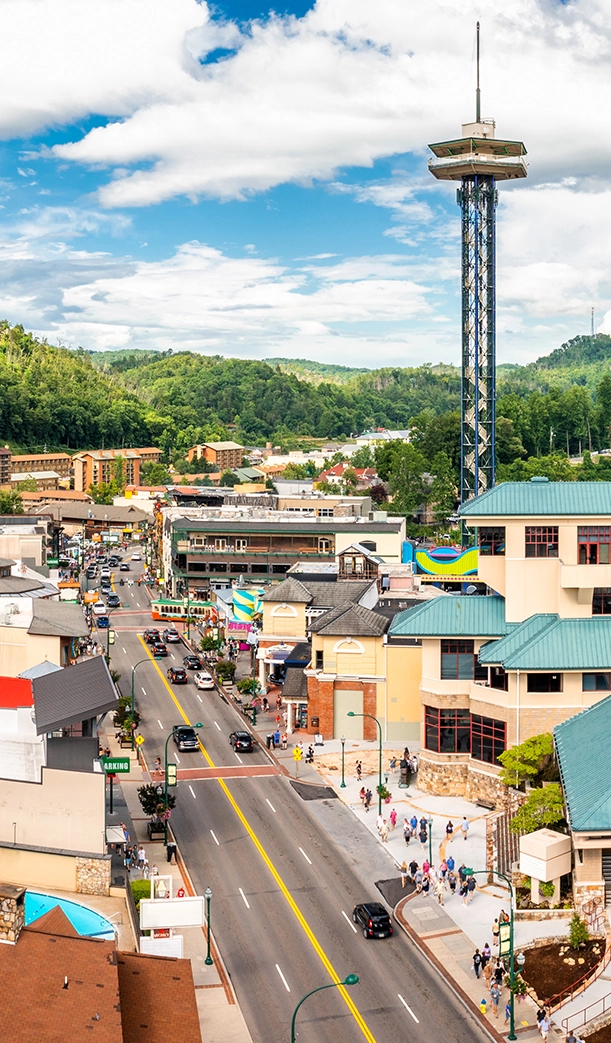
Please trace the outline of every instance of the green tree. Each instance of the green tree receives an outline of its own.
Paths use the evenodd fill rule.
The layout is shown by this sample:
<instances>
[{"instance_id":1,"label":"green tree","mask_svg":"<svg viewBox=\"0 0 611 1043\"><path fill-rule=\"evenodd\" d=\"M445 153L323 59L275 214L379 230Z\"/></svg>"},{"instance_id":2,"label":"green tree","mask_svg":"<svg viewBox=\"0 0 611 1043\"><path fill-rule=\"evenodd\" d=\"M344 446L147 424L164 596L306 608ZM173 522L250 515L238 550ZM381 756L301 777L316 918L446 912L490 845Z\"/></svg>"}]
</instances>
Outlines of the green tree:
<instances>
[{"instance_id":1,"label":"green tree","mask_svg":"<svg viewBox=\"0 0 611 1043\"><path fill-rule=\"evenodd\" d=\"M176 797L172 794L168 792L168 797L167 806L165 803L165 795L161 796L157 793L157 784L148 784L138 788L137 793L142 809L146 815L162 818L169 818L169 812L176 806Z\"/></svg>"},{"instance_id":2,"label":"green tree","mask_svg":"<svg viewBox=\"0 0 611 1043\"><path fill-rule=\"evenodd\" d=\"M556 453L550 456L531 457L526 460L516 460L512 464L500 465L497 469L497 483L508 481L525 482L536 476L546 477L551 481L575 481L577 477L577 469L572 466L564 453Z\"/></svg>"},{"instance_id":3,"label":"green tree","mask_svg":"<svg viewBox=\"0 0 611 1043\"><path fill-rule=\"evenodd\" d=\"M457 501L457 491L455 477L450 460L444 452L438 452L432 460L431 471L433 477L429 492L429 501L433 508L434 519L437 524L441 524L455 512Z\"/></svg>"},{"instance_id":4,"label":"green tree","mask_svg":"<svg viewBox=\"0 0 611 1043\"><path fill-rule=\"evenodd\" d=\"M599 437L599 444L604 447L608 447L610 443L611 433L611 376L606 373L596 388L596 406L594 419Z\"/></svg>"},{"instance_id":5,"label":"green tree","mask_svg":"<svg viewBox=\"0 0 611 1043\"><path fill-rule=\"evenodd\" d=\"M533 790L526 801L511 820L510 825L511 831L518 833L529 833L541 828L557 826L563 823L564 817L564 811L562 790L560 784L552 783L542 788Z\"/></svg>"},{"instance_id":6,"label":"green tree","mask_svg":"<svg viewBox=\"0 0 611 1043\"><path fill-rule=\"evenodd\" d=\"M225 470L221 475L219 485L223 487L232 487L239 484L240 480L234 472L230 470Z\"/></svg>"},{"instance_id":7,"label":"green tree","mask_svg":"<svg viewBox=\"0 0 611 1043\"><path fill-rule=\"evenodd\" d=\"M28 478L19 483L19 492L34 492L38 491L38 486L36 480L33 478Z\"/></svg>"},{"instance_id":8,"label":"green tree","mask_svg":"<svg viewBox=\"0 0 611 1043\"><path fill-rule=\"evenodd\" d=\"M19 492L15 491L6 492L0 490L0 515L20 514L24 514L23 502Z\"/></svg>"},{"instance_id":9,"label":"green tree","mask_svg":"<svg viewBox=\"0 0 611 1043\"><path fill-rule=\"evenodd\" d=\"M341 483L345 493L348 495L352 495L356 490L358 483L358 477L354 467L348 467L343 473Z\"/></svg>"},{"instance_id":10,"label":"green tree","mask_svg":"<svg viewBox=\"0 0 611 1043\"><path fill-rule=\"evenodd\" d=\"M109 483L100 483L97 485L90 485L87 491L95 503L101 505L111 505L116 494L114 483Z\"/></svg>"},{"instance_id":11,"label":"green tree","mask_svg":"<svg viewBox=\"0 0 611 1043\"><path fill-rule=\"evenodd\" d=\"M504 751L499 757L502 768L500 775L501 781L508 786L517 786L525 781L538 785L545 779L549 779L558 776L555 767L553 738L551 733L542 733Z\"/></svg>"},{"instance_id":12,"label":"green tree","mask_svg":"<svg viewBox=\"0 0 611 1043\"><path fill-rule=\"evenodd\" d=\"M576 951L589 940L590 936L586 922L580 918L577 911L573 916L569 924L569 939L571 947Z\"/></svg>"},{"instance_id":13,"label":"green tree","mask_svg":"<svg viewBox=\"0 0 611 1043\"><path fill-rule=\"evenodd\" d=\"M389 488L393 498L391 506L391 513L413 517L426 500L428 493L428 488L423 477L426 466L423 456L411 444L399 443L400 448L395 452L390 471L389 480Z\"/></svg>"},{"instance_id":14,"label":"green tree","mask_svg":"<svg viewBox=\"0 0 611 1043\"><path fill-rule=\"evenodd\" d=\"M125 460L120 454L114 459L113 470L113 485L116 491L114 495L123 495L125 488Z\"/></svg>"},{"instance_id":15,"label":"green tree","mask_svg":"<svg viewBox=\"0 0 611 1043\"><path fill-rule=\"evenodd\" d=\"M496 454L498 463L508 464L527 455L527 452L519 436L516 431L512 420L503 416L497 416L496 423Z\"/></svg>"},{"instance_id":16,"label":"green tree","mask_svg":"<svg viewBox=\"0 0 611 1043\"><path fill-rule=\"evenodd\" d=\"M141 484L151 486L166 485L172 483L172 478L166 465L154 462L144 463L141 469Z\"/></svg>"},{"instance_id":17,"label":"green tree","mask_svg":"<svg viewBox=\"0 0 611 1043\"><path fill-rule=\"evenodd\" d=\"M597 467L593 461L589 451L585 450L583 454L583 462L579 469L577 481L599 481L599 473Z\"/></svg>"},{"instance_id":18,"label":"green tree","mask_svg":"<svg viewBox=\"0 0 611 1043\"><path fill-rule=\"evenodd\" d=\"M373 468L375 464L374 454L369 446L365 445L360 447L350 458L351 463L354 468Z\"/></svg>"}]
</instances>

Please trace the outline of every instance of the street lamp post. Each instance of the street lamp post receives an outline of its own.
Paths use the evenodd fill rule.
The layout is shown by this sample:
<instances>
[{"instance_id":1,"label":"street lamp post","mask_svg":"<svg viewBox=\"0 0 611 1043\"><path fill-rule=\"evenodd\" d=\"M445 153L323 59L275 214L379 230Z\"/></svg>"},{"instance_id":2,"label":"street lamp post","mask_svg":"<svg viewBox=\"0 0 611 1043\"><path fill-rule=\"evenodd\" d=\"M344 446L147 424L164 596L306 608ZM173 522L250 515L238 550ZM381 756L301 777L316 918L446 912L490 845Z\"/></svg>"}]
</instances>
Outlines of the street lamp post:
<instances>
[{"instance_id":1,"label":"street lamp post","mask_svg":"<svg viewBox=\"0 0 611 1043\"><path fill-rule=\"evenodd\" d=\"M112 613L116 609L107 609L106 614L109 620L109 625L107 629L107 643L106 641L107 647L106 649L107 663L110 659L110 617Z\"/></svg>"},{"instance_id":2,"label":"street lamp post","mask_svg":"<svg viewBox=\"0 0 611 1043\"><path fill-rule=\"evenodd\" d=\"M340 740L341 744L341 772L342 770L341 787L339 788L346 788L345 777L345 736L342 736Z\"/></svg>"},{"instance_id":3,"label":"street lamp post","mask_svg":"<svg viewBox=\"0 0 611 1043\"><path fill-rule=\"evenodd\" d=\"M135 747L135 672L138 666L144 663L150 662L150 658L148 657L139 661L132 667L131 680L131 715L132 719L131 740L132 752Z\"/></svg>"},{"instance_id":4,"label":"street lamp post","mask_svg":"<svg viewBox=\"0 0 611 1043\"><path fill-rule=\"evenodd\" d=\"M378 774L379 778L378 789L378 814L381 815L382 811L382 761L383 757L382 750L382 727L379 720L373 715L365 713L361 713L359 714L352 711L348 711L347 716L354 717L367 717L372 719L377 723L379 734L379 769Z\"/></svg>"},{"instance_id":5,"label":"street lamp post","mask_svg":"<svg viewBox=\"0 0 611 1043\"><path fill-rule=\"evenodd\" d=\"M187 585L187 593L185 597L183 597L183 604L186 610L187 639L190 642L190 620L189 616L190 612L190 600L189 589Z\"/></svg>"},{"instance_id":6,"label":"street lamp post","mask_svg":"<svg viewBox=\"0 0 611 1043\"><path fill-rule=\"evenodd\" d=\"M517 1038L515 1031L515 998L514 989L515 975L514 952L514 889L509 877L495 869L494 873L505 881L510 891L510 914L509 937L509 950L510 966L509 970L510 1010L510 1017L509 1021L510 1029L507 1039L514 1042ZM465 876L485 875L489 876L489 870L474 870L468 867L465 871ZM525 958L521 952L517 959L521 971ZM499 957L501 954L501 944L503 939L499 935Z\"/></svg>"},{"instance_id":7,"label":"street lamp post","mask_svg":"<svg viewBox=\"0 0 611 1043\"><path fill-rule=\"evenodd\" d=\"M432 864L432 833L433 821L432 816L429 815L427 821L428 828L429 848L429 863Z\"/></svg>"},{"instance_id":8,"label":"street lamp post","mask_svg":"<svg viewBox=\"0 0 611 1043\"><path fill-rule=\"evenodd\" d=\"M170 740L181 725L177 725L172 728L165 742L164 765L164 798L166 809L168 808L168 745ZM164 843L167 848L168 841L168 820L166 816L164 823ZM192 726L196 729L202 728L203 726L202 722L198 722Z\"/></svg>"},{"instance_id":9,"label":"street lamp post","mask_svg":"<svg viewBox=\"0 0 611 1043\"><path fill-rule=\"evenodd\" d=\"M205 892L206 904L207 928L207 955L204 962L209 966L213 964L213 960L211 956L211 939L210 916L210 905L212 894L210 887L207 887Z\"/></svg>"},{"instance_id":10,"label":"street lamp post","mask_svg":"<svg viewBox=\"0 0 611 1043\"><path fill-rule=\"evenodd\" d=\"M309 997L315 993L329 988L350 985L356 985L359 981L359 977L355 974L349 974L343 981L339 981L324 985L312 990L301 999L294 1010L291 1023L291 1043L295 1043L296 1035L296 1016L301 1006Z\"/></svg>"}]
</instances>

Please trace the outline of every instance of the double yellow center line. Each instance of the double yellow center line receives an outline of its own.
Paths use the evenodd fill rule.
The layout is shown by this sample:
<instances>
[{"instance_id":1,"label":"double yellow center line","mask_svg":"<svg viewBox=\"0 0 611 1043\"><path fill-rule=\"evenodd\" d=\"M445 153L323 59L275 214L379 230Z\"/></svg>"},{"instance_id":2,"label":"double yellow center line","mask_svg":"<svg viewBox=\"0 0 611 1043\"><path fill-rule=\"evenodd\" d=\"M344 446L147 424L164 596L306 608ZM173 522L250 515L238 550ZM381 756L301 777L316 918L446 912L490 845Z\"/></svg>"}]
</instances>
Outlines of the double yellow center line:
<instances>
[{"instance_id":1,"label":"double yellow center line","mask_svg":"<svg viewBox=\"0 0 611 1043\"><path fill-rule=\"evenodd\" d=\"M340 984L342 980L321 945L268 854L223 779L217 779L227 799L271 874L296 919L332 981L336 984L345 1003L368 1043L377 1043L346 987ZM158 672L181 716L187 725L191 726L191 722L157 663L152 656L148 647L139 634L139 639ZM199 743L202 754L210 767L214 769L215 765L200 739Z\"/></svg>"}]
</instances>

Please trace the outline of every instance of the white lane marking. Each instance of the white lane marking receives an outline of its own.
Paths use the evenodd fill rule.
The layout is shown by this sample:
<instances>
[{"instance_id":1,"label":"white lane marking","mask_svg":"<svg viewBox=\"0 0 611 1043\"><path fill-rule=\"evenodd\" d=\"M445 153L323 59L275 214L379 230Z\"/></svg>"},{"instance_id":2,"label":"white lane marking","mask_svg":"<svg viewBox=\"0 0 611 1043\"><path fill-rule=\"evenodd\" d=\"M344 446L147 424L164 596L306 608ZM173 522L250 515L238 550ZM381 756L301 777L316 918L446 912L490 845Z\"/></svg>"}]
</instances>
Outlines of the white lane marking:
<instances>
[{"instance_id":1,"label":"white lane marking","mask_svg":"<svg viewBox=\"0 0 611 1043\"><path fill-rule=\"evenodd\" d=\"M158 724L163 731L164 727L161 721L158 718Z\"/></svg>"},{"instance_id":2,"label":"white lane marking","mask_svg":"<svg viewBox=\"0 0 611 1043\"><path fill-rule=\"evenodd\" d=\"M290 993L290 988L282 971L278 964L276 964L276 968L287 991Z\"/></svg>"},{"instance_id":3,"label":"white lane marking","mask_svg":"<svg viewBox=\"0 0 611 1043\"><path fill-rule=\"evenodd\" d=\"M217 846L220 846L220 844L213 830L210 830L210 832Z\"/></svg>"},{"instance_id":4,"label":"white lane marking","mask_svg":"<svg viewBox=\"0 0 611 1043\"><path fill-rule=\"evenodd\" d=\"M124 654L128 654L126 652L126 650L123 646L122 650Z\"/></svg>"},{"instance_id":5,"label":"white lane marking","mask_svg":"<svg viewBox=\"0 0 611 1043\"><path fill-rule=\"evenodd\" d=\"M239 888L239 892L246 906L246 907L250 909L250 905L242 889L243 888Z\"/></svg>"},{"instance_id":6,"label":"white lane marking","mask_svg":"<svg viewBox=\"0 0 611 1043\"><path fill-rule=\"evenodd\" d=\"M308 856L305 852L300 846L299 849L303 856L310 865L312 865L312 863Z\"/></svg>"},{"instance_id":7,"label":"white lane marking","mask_svg":"<svg viewBox=\"0 0 611 1043\"><path fill-rule=\"evenodd\" d=\"M239 763L242 764L243 762L237 753L237 752L234 751L234 753Z\"/></svg>"},{"instance_id":8,"label":"white lane marking","mask_svg":"<svg viewBox=\"0 0 611 1043\"><path fill-rule=\"evenodd\" d=\"M175 659L175 657L173 653L170 653L171 658L174 659Z\"/></svg>"},{"instance_id":9,"label":"white lane marking","mask_svg":"<svg viewBox=\"0 0 611 1043\"><path fill-rule=\"evenodd\" d=\"M203 703L202 697L196 691L196 695L200 702L201 703Z\"/></svg>"},{"instance_id":10,"label":"white lane marking","mask_svg":"<svg viewBox=\"0 0 611 1043\"><path fill-rule=\"evenodd\" d=\"M219 724L215 721L214 722L214 723L218 730L221 731L221 728Z\"/></svg>"},{"instance_id":11,"label":"white lane marking","mask_svg":"<svg viewBox=\"0 0 611 1043\"><path fill-rule=\"evenodd\" d=\"M417 1024L419 1024L419 1020L406 1002L400 994L398 994L398 998L405 1007L412 1017Z\"/></svg>"},{"instance_id":12,"label":"white lane marking","mask_svg":"<svg viewBox=\"0 0 611 1043\"><path fill-rule=\"evenodd\" d=\"M345 911L342 910L342 914L354 932L357 933L357 929L356 927L348 916Z\"/></svg>"},{"instance_id":13,"label":"white lane marking","mask_svg":"<svg viewBox=\"0 0 611 1043\"><path fill-rule=\"evenodd\" d=\"M189 788L194 799L196 799L196 795L191 785L189 785Z\"/></svg>"},{"instance_id":14,"label":"white lane marking","mask_svg":"<svg viewBox=\"0 0 611 1043\"><path fill-rule=\"evenodd\" d=\"M175 752L174 757L177 764L180 764L180 761L178 756Z\"/></svg>"},{"instance_id":15,"label":"white lane marking","mask_svg":"<svg viewBox=\"0 0 611 1043\"><path fill-rule=\"evenodd\" d=\"M143 686L142 688L141 686L141 689L144 695L146 696L146 691Z\"/></svg>"},{"instance_id":16,"label":"white lane marking","mask_svg":"<svg viewBox=\"0 0 611 1043\"><path fill-rule=\"evenodd\" d=\"M268 798L266 798L266 801L273 812L276 813L276 810Z\"/></svg>"}]
</instances>

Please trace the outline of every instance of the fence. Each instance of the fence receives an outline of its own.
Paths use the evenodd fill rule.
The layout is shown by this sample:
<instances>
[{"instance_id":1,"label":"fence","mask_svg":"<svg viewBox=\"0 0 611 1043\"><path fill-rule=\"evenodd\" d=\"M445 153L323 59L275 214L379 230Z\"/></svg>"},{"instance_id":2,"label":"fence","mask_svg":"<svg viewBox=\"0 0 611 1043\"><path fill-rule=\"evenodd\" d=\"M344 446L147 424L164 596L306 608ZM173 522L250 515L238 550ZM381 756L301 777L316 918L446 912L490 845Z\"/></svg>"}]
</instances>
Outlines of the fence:
<instances>
[{"instance_id":1,"label":"fence","mask_svg":"<svg viewBox=\"0 0 611 1043\"><path fill-rule=\"evenodd\" d=\"M513 816L508 811L499 811L493 816L488 817L486 821L486 867L489 873L498 872L503 873L511 878L512 865L519 860L519 842L520 834L510 832L509 824Z\"/></svg>"}]
</instances>

